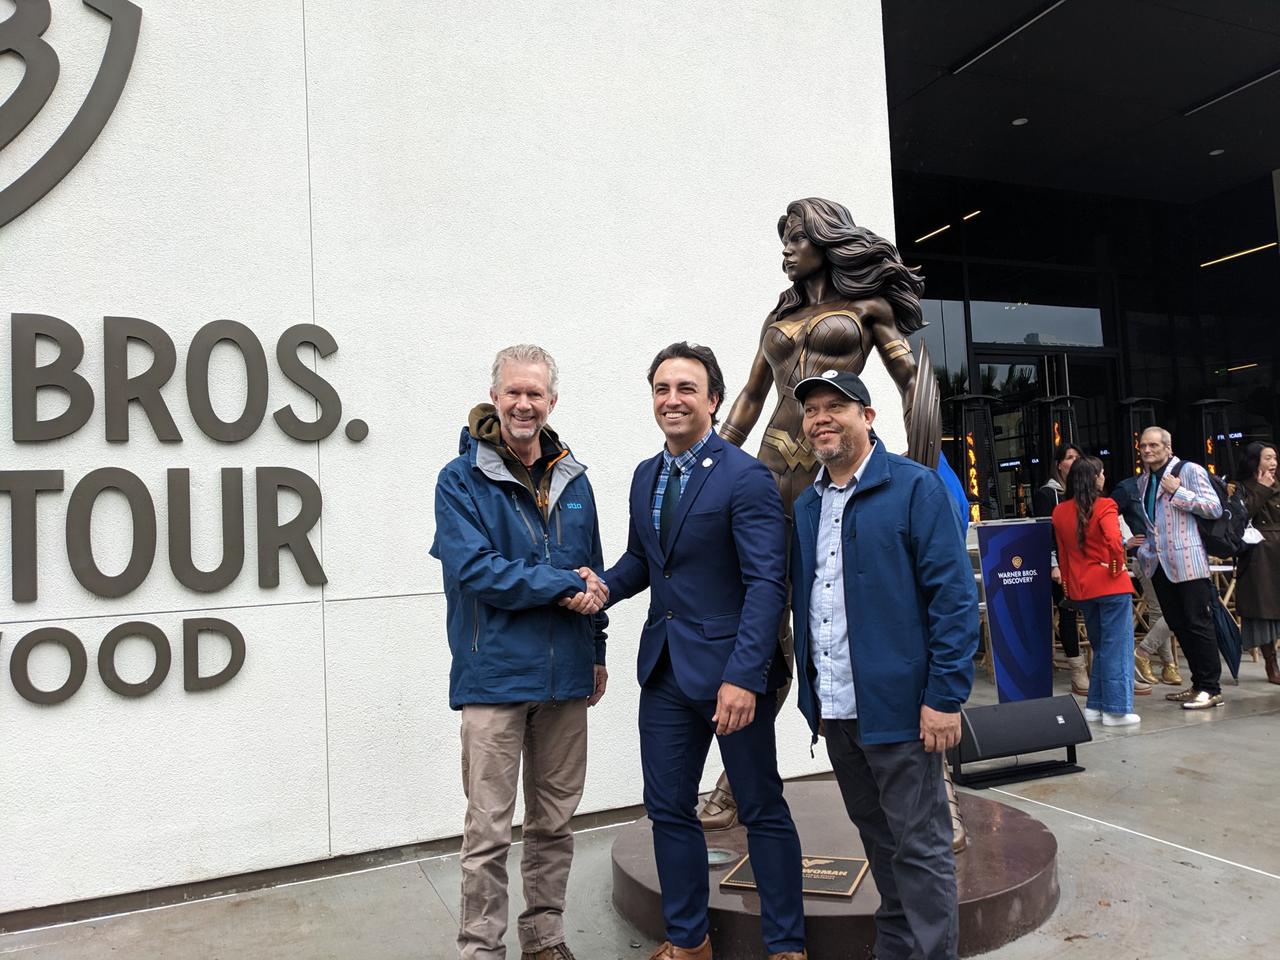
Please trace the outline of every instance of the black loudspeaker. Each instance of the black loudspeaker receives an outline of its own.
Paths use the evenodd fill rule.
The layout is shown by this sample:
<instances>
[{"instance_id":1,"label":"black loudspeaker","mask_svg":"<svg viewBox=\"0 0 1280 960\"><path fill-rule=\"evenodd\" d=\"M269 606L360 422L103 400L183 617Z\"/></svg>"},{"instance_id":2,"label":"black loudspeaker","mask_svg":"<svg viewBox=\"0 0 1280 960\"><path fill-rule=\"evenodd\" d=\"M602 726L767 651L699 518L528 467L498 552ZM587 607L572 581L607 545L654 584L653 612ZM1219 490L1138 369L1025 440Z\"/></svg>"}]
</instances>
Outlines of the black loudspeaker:
<instances>
[{"instance_id":1,"label":"black loudspeaker","mask_svg":"<svg viewBox=\"0 0 1280 960\"><path fill-rule=\"evenodd\" d=\"M980 788L1083 771L1077 763L1075 745L1092 740L1091 733L1074 697L1069 694L1055 697L1035 699L961 709L962 734L960 744L949 752L954 782L964 786ZM962 770L963 764L1055 749L1066 748L1066 759L1004 766L995 769L966 774Z\"/></svg>"}]
</instances>

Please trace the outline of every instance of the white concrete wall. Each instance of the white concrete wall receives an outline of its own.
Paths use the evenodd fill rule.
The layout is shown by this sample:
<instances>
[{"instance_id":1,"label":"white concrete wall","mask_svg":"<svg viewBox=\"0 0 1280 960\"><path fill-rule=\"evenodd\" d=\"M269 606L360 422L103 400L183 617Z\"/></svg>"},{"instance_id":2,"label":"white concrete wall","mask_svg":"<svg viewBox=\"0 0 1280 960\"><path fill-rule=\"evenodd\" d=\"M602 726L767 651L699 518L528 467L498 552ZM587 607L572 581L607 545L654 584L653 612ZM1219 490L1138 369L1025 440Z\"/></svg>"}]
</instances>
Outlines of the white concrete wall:
<instances>
[{"instance_id":1,"label":"white concrete wall","mask_svg":"<svg viewBox=\"0 0 1280 960\"><path fill-rule=\"evenodd\" d=\"M733 397L742 385L762 320L785 285L774 223L790 199L817 194L848 203L859 222L893 235L880 14L877 0L814 0L802 15L783 2L602 4L595 0L397 1L356 8L337 0L219 5L145 3L137 57L120 105L91 152L52 193L0 234L0 469L64 469L69 490L40 497L40 600L14 604L7 555L0 574L0 912L122 892L458 834L463 817L456 715L446 708L448 661L438 567L429 557L434 474L452 454L470 405L484 399L492 353L510 341L537 340L560 360L562 397L553 422L590 469L602 510L606 560L615 559L625 542L627 484L635 463L659 448L643 378L649 357L667 342L688 337L716 348ZM135 410L129 444L107 444L101 410L75 436L39 446L14 444L9 426L11 313L53 313L80 329L88 348L80 371L101 391L103 315L139 316L167 329L183 358L194 331L215 318L240 320L258 332L272 362L270 410L305 397L274 366L274 341L292 323L317 322L336 336L340 351L318 364L353 416L370 423L368 441L294 442L268 420L248 442L221 445L201 435L187 410L181 367L164 392L185 442L161 445ZM93 597L72 578L61 529L71 485L100 466L125 466L145 479L159 510L160 550L145 585L117 601ZM290 465L318 479L325 497L322 525L311 535L330 581L307 587L286 555L279 589L260 590L254 577L252 467ZM192 469L199 558L219 558L218 468L245 467L249 549L240 579L217 595L194 594L175 582L165 555L164 469ZM641 598L614 612L609 696L594 711L585 812L640 802L634 651L645 604ZM102 18L72 0L61 0L47 37L62 57L63 81L45 113L0 156L0 187L14 179L65 125L92 77L105 35ZM70 701L42 708L19 698L8 678L13 644L37 624L70 628L88 649L89 679ZM174 643L174 668L158 692L132 701L108 691L95 672L96 649L109 628L132 618L157 622ZM248 659L235 680L206 694L183 691L180 620L192 609L227 618L245 633ZM126 559L130 519L116 495L103 496L94 525L95 552L103 569L117 572ZM788 707L779 728L783 774L818 771L799 714ZM233 410L243 397L243 371L223 347L214 368L218 409ZM33 680L55 688L66 674L66 656L44 646L32 660ZM134 681L150 672L150 648L135 639L120 647L120 672ZM877 424L894 449L903 446L901 419L886 403ZM867 375L874 396L897 395L874 359ZM16 84L21 66L0 57L0 99ZM0 546L10 543L8 500L0 496Z\"/></svg>"}]
</instances>

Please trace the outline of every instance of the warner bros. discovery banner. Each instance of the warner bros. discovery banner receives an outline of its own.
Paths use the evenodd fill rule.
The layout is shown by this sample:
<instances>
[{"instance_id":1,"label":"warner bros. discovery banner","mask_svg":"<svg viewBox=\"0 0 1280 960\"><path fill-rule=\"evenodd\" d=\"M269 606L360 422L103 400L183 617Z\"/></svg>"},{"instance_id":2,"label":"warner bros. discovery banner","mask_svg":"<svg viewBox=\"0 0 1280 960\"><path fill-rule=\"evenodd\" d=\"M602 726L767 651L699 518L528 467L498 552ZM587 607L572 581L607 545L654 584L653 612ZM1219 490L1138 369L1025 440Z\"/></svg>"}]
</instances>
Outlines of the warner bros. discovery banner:
<instances>
[{"instance_id":1,"label":"warner bros. discovery banner","mask_svg":"<svg viewBox=\"0 0 1280 960\"><path fill-rule=\"evenodd\" d=\"M976 531L985 596L993 665L1000 703L1053 696L1051 554L1053 543L1052 525L1046 518L978 523Z\"/></svg>"}]
</instances>

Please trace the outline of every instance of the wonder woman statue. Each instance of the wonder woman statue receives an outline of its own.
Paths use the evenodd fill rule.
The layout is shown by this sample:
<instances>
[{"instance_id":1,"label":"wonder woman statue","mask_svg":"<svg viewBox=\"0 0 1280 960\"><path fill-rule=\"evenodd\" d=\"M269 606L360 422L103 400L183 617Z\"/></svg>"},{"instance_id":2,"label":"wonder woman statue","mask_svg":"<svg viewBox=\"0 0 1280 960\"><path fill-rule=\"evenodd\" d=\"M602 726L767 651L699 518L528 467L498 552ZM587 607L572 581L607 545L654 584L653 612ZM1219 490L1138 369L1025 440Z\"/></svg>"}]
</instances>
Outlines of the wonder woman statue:
<instances>
[{"instance_id":1,"label":"wonder woman statue","mask_svg":"<svg viewBox=\"0 0 1280 960\"><path fill-rule=\"evenodd\" d=\"M719 433L728 442L741 446L759 419L771 389L776 389L779 398L766 428L758 457L774 474L789 519L795 499L814 481L819 466L802 430L803 410L793 394L796 383L834 368L860 374L874 348L902 394L908 438L908 456L932 467L938 466L941 418L936 379L923 344L918 363L905 338L925 325L919 302L925 284L918 271L904 265L894 244L855 224L846 207L825 199L811 198L792 202L778 222L784 271L792 283L766 318L747 383L731 407ZM736 823L736 805L724 775L699 813L705 830L724 829ZM964 847L964 830L948 777L956 851ZM782 625L784 651L793 660L789 610ZM784 702L789 686L778 692L777 707Z\"/></svg>"}]
</instances>

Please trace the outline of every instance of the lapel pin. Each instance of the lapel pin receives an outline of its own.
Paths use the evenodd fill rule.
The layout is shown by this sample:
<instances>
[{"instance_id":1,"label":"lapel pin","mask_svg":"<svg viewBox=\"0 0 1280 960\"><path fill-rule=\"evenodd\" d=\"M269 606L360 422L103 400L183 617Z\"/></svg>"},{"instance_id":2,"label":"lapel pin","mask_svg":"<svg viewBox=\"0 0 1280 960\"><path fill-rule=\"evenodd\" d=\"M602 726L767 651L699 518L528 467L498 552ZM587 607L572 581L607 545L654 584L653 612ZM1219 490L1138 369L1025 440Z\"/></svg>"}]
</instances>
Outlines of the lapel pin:
<instances>
[{"instance_id":1,"label":"lapel pin","mask_svg":"<svg viewBox=\"0 0 1280 960\"><path fill-rule=\"evenodd\" d=\"M713 461L709 456L703 460L701 465L705 468L712 465Z\"/></svg>"}]
</instances>

